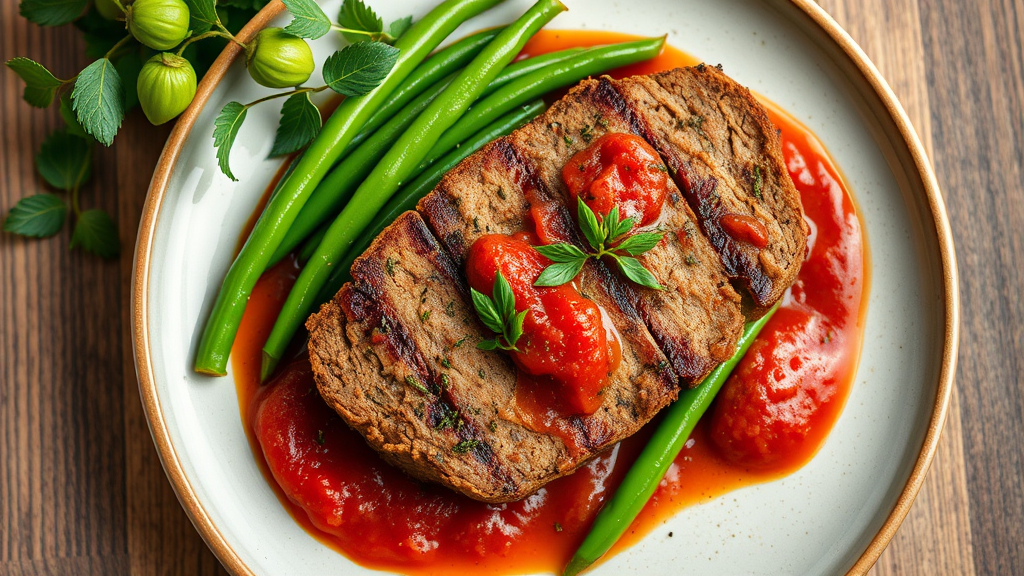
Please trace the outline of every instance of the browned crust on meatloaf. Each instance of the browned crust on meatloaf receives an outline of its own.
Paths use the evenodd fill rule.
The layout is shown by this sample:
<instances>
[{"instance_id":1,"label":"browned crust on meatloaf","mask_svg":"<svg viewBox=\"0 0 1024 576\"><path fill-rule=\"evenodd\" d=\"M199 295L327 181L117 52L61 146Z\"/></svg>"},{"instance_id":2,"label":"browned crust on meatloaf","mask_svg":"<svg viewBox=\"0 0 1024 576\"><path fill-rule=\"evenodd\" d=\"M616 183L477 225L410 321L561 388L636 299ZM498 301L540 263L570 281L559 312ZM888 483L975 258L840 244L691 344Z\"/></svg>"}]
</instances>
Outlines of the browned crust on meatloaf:
<instances>
[{"instance_id":1,"label":"browned crust on meatloaf","mask_svg":"<svg viewBox=\"0 0 1024 576\"><path fill-rule=\"evenodd\" d=\"M716 366L732 356L743 327L740 298L731 285L713 247L697 229L695 217L676 186L670 180L667 199L658 222L651 226L666 231L665 241L638 258L666 290L649 289L623 279L621 283L629 301L634 302L647 327L685 386L694 387ZM586 148L595 140L608 133L627 133L646 138L636 115L607 80L588 80L579 84L540 117L509 136L507 141L525 160L540 183L571 211L576 209L562 177L562 169L574 154Z\"/></svg>"},{"instance_id":2,"label":"browned crust on meatloaf","mask_svg":"<svg viewBox=\"0 0 1024 576\"><path fill-rule=\"evenodd\" d=\"M754 305L747 316L759 317L778 301L795 279L806 254L806 226L799 197L785 167L777 128L771 123L763 106L744 88L715 67L702 65L609 82L628 103L640 123L639 128L666 160L685 196L696 213L702 230L718 252L729 276L737 281L752 298ZM768 245L763 249L733 239L721 227L720 220L726 213L750 216L761 222L768 231Z\"/></svg>"}]
</instances>

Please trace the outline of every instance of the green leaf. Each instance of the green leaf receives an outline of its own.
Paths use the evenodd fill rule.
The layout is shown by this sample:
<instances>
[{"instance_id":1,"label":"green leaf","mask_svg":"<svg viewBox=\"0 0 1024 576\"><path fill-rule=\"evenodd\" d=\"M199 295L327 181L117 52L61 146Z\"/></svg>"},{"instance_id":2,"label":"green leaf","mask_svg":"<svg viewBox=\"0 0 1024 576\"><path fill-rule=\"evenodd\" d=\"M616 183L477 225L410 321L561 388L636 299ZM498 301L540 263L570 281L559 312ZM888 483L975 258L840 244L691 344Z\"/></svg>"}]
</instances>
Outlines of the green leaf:
<instances>
[{"instance_id":1,"label":"green leaf","mask_svg":"<svg viewBox=\"0 0 1024 576\"><path fill-rule=\"evenodd\" d=\"M70 134L67 130L59 130L50 134L44 142L35 158L36 167L47 183L55 188L67 191L71 191L88 180L91 175L92 161L92 143L84 138Z\"/></svg>"},{"instance_id":2,"label":"green leaf","mask_svg":"<svg viewBox=\"0 0 1024 576\"><path fill-rule=\"evenodd\" d=\"M534 283L534 286L559 286L567 283L571 281L578 275L586 261L586 257L568 262L562 262L551 265L544 269L541 274Z\"/></svg>"},{"instance_id":3,"label":"green leaf","mask_svg":"<svg viewBox=\"0 0 1024 576\"><path fill-rule=\"evenodd\" d=\"M80 72L72 94L73 107L84 130L106 146L110 145L120 126L124 116L124 89L117 71L109 59L104 58L94 62Z\"/></svg>"},{"instance_id":4,"label":"green leaf","mask_svg":"<svg viewBox=\"0 0 1024 576\"><path fill-rule=\"evenodd\" d=\"M230 152L235 139L247 113L247 108L238 102L230 102L222 108L215 121L213 135L217 159L222 172L232 180L237 181L230 169L229 162Z\"/></svg>"},{"instance_id":5,"label":"green leaf","mask_svg":"<svg viewBox=\"0 0 1024 576\"><path fill-rule=\"evenodd\" d=\"M503 327L515 314L515 297L509 284L499 269L498 269L494 284L492 297L497 311L502 321ZM498 331L503 332L504 330Z\"/></svg>"},{"instance_id":6,"label":"green leaf","mask_svg":"<svg viewBox=\"0 0 1024 576\"><path fill-rule=\"evenodd\" d=\"M657 279L635 258L622 256L614 256L619 268L627 278L636 283L649 288L660 290L665 288L658 283Z\"/></svg>"},{"instance_id":7,"label":"green leaf","mask_svg":"<svg viewBox=\"0 0 1024 576\"><path fill-rule=\"evenodd\" d=\"M347 96L360 96L376 88L388 75L398 59L399 50L382 42L360 42L346 47L330 56L323 65L323 77L326 84L337 93Z\"/></svg>"},{"instance_id":8,"label":"green leaf","mask_svg":"<svg viewBox=\"0 0 1024 576\"><path fill-rule=\"evenodd\" d=\"M601 249L605 238L601 227L598 222L595 214L585 203L582 199L578 197L577 217L580 228L586 239L593 249L597 250Z\"/></svg>"},{"instance_id":9,"label":"green leaf","mask_svg":"<svg viewBox=\"0 0 1024 576\"><path fill-rule=\"evenodd\" d=\"M118 73L122 81L124 88L124 110L127 112L139 104L137 89L138 78L144 63L140 50L134 50L122 56L115 62L114 66Z\"/></svg>"},{"instance_id":10,"label":"green leaf","mask_svg":"<svg viewBox=\"0 0 1024 576\"><path fill-rule=\"evenodd\" d=\"M331 21L317 4L312 0L284 0L285 7L295 17L283 30L301 38L316 39L322 37L331 30Z\"/></svg>"},{"instance_id":11,"label":"green leaf","mask_svg":"<svg viewBox=\"0 0 1024 576\"><path fill-rule=\"evenodd\" d=\"M408 17L401 18L391 22L388 28L388 35L392 37L393 40L396 40L402 36L412 25L412 16L406 16Z\"/></svg>"},{"instance_id":12,"label":"green leaf","mask_svg":"<svg viewBox=\"0 0 1024 576\"><path fill-rule=\"evenodd\" d=\"M477 314L486 327L496 333L501 334L503 331L503 322L491 299L485 295L471 288L471 297Z\"/></svg>"},{"instance_id":13,"label":"green leaf","mask_svg":"<svg viewBox=\"0 0 1024 576\"><path fill-rule=\"evenodd\" d=\"M310 102L309 93L301 93L289 97L282 106L280 123L277 130L270 157L286 155L299 150L303 148L317 136L322 125L322 119L318 108Z\"/></svg>"},{"instance_id":14,"label":"green leaf","mask_svg":"<svg viewBox=\"0 0 1024 576\"><path fill-rule=\"evenodd\" d=\"M69 93L65 92L61 97L60 102L60 114L67 127L66 129L68 134L84 138L91 142L92 138L86 134L74 113L72 106L71 97Z\"/></svg>"},{"instance_id":15,"label":"green leaf","mask_svg":"<svg viewBox=\"0 0 1024 576\"><path fill-rule=\"evenodd\" d=\"M189 9L190 17L190 30L196 35L207 32L219 22L219 18L217 13L215 0L185 0Z\"/></svg>"},{"instance_id":16,"label":"green leaf","mask_svg":"<svg viewBox=\"0 0 1024 576\"><path fill-rule=\"evenodd\" d=\"M53 236L60 231L66 218L67 206L62 199L53 194L47 193L43 193L23 198L17 202L10 212L4 223L4 231L24 236L42 238Z\"/></svg>"},{"instance_id":17,"label":"green leaf","mask_svg":"<svg viewBox=\"0 0 1024 576\"><path fill-rule=\"evenodd\" d=\"M606 225L609 232L607 240L611 241L624 235L629 233L633 228L635 222L633 218L628 218L621 220L618 219L619 215L616 207L609 215L609 219Z\"/></svg>"},{"instance_id":18,"label":"green leaf","mask_svg":"<svg viewBox=\"0 0 1024 576\"><path fill-rule=\"evenodd\" d=\"M56 26L66 24L71 22L80 16L88 3L88 0L22 0L19 7L20 14L30 21L42 26Z\"/></svg>"},{"instance_id":19,"label":"green leaf","mask_svg":"<svg viewBox=\"0 0 1024 576\"><path fill-rule=\"evenodd\" d=\"M514 347L523 333L523 326L528 310L524 310L515 315L512 321L506 336L509 344Z\"/></svg>"},{"instance_id":20,"label":"green leaf","mask_svg":"<svg viewBox=\"0 0 1024 576\"><path fill-rule=\"evenodd\" d=\"M573 262L579 259L586 259L588 255L574 245L566 243L555 244L536 246L534 247L537 251L550 260L557 263Z\"/></svg>"},{"instance_id":21,"label":"green leaf","mask_svg":"<svg viewBox=\"0 0 1024 576\"><path fill-rule=\"evenodd\" d=\"M625 251L631 255L636 256L644 253L655 247L665 235L663 233L649 232L635 234L627 238L617 245L613 250L620 250Z\"/></svg>"},{"instance_id":22,"label":"green leaf","mask_svg":"<svg viewBox=\"0 0 1024 576\"><path fill-rule=\"evenodd\" d=\"M338 18L338 23L342 28L367 32L379 36L383 31L383 21L370 7L366 6L362 0L344 0ZM345 39L352 43L356 43L372 39L370 36L348 32L342 32Z\"/></svg>"},{"instance_id":23,"label":"green leaf","mask_svg":"<svg viewBox=\"0 0 1024 576\"><path fill-rule=\"evenodd\" d=\"M89 252L106 259L112 259L118 257L120 248L117 228L110 216L104 210L95 209L82 212L79 216L75 226L70 245L72 248L79 246Z\"/></svg>"},{"instance_id":24,"label":"green leaf","mask_svg":"<svg viewBox=\"0 0 1024 576\"><path fill-rule=\"evenodd\" d=\"M26 84L23 94L24 101L35 107L45 108L51 105L57 90L64 83L51 73L42 65L28 58L17 57L7 61L6 65L18 75Z\"/></svg>"},{"instance_id":25,"label":"green leaf","mask_svg":"<svg viewBox=\"0 0 1024 576\"><path fill-rule=\"evenodd\" d=\"M500 347L499 342L495 339L488 340L483 340L477 343L477 348L480 349L489 351L494 350Z\"/></svg>"}]
</instances>

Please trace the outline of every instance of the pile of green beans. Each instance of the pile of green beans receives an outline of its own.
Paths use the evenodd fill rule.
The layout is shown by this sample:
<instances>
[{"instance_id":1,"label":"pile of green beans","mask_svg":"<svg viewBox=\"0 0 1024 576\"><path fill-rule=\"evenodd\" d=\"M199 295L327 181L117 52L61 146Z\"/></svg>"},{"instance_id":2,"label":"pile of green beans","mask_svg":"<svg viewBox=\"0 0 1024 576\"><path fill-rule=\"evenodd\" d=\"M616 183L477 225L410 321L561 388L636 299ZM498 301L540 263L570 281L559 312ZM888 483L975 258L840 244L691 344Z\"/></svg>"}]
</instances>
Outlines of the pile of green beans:
<instances>
[{"instance_id":1,"label":"pile of green beans","mask_svg":"<svg viewBox=\"0 0 1024 576\"><path fill-rule=\"evenodd\" d=\"M441 136L469 107L489 83L513 60L533 34L566 7L558 0L539 0L526 13L500 33L417 118L376 166L354 193L352 200L333 222L320 245L300 274L290 293L265 345L261 373L264 378L272 372L289 342L310 312L319 291L328 279L332 267L346 251L393 194L427 155ZM262 263L269 261L271 252Z\"/></svg>"},{"instance_id":2,"label":"pile of green beans","mask_svg":"<svg viewBox=\"0 0 1024 576\"><path fill-rule=\"evenodd\" d=\"M394 143L416 118L447 86L453 78L448 77L431 86L396 114L367 140L344 159L330 172L313 193L294 221L268 265L273 265L293 250L314 230L322 223L335 218L353 192ZM482 92L480 97L488 95L513 81L566 60L586 50L579 48L572 48L531 58L507 66ZM414 177L441 156L435 146L410 177ZM459 134L463 137L473 132L463 131Z\"/></svg>"},{"instance_id":3,"label":"pile of green beans","mask_svg":"<svg viewBox=\"0 0 1024 576\"><path fill-rule=\"evenodd\" d=\"M295 168L272 198L228 272L203 331L198 347L194 368L197 372L214 375L226 375L228 357L251 291L289 228L309 196L375 111L409 76L430 53L463 22L502 2L504 0L445 0L416 23L394 43L400 55L387 78L376 88L365 95L344 100L296 164Z\"/></svg>"},{"instance_id":4,"label":"pile of green beans","mask_svg":"<svg viewBox=\"0 0 1024 576\"><path fill-rule=\"evenodd\" d=\"M544 111L545 107L543 101L538 100L514 110L460 144L458 148L438 161L394 195L388 203L377 215L332 273L328 281L321 290L316 300L317 306L331 299L344 283L351 279L350 270L354 260L366 250L377 236L402 213L415 208L420 199L432 190L446 173L467 157L492 141L521 127ZM303 243L303 254L307 244Z\"/></svg>"},{"instance_id":5,"label":"pile of green beans","mask_svg":"<svg viewBox=\"0 0 1024 576\"><path fill-rule=\"evenodd\" d=\"M758 334L778 308L778 303L761 318L745 326L736 353L724 363L720 365L695 388L681 392L677 401L668 408L666 415L614 494L600 511L589 533L564 570L562 576L575 576L601 558L622 536L649 500L696 425L739 361L743 357Z\"/></svg>"}]
</instances>

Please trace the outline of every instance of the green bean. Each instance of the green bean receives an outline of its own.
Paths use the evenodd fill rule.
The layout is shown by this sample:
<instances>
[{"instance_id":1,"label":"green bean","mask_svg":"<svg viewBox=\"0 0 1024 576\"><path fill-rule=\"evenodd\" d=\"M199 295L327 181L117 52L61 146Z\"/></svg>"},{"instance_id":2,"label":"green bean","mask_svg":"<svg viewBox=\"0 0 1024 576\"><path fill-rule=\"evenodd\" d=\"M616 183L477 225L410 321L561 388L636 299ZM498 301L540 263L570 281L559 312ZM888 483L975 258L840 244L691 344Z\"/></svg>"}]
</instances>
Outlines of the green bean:
<instances>
[{"instance_id":1,"label":"green bean","mask_svg":"<svg viewBox=\"0 0 1024 576\"><path fill-rule=\"evenodd\" d=\"M330 300L346 281L351 279L350 270L355 258L362 254L379 234L401 214L415 208L420 199L432 190L446 173L467 157L495 139L505 135L522 126L543 112L545 108L543 101L538 100L514 110L460 144L458 148L447 155L418 176L415 180L401 189L375 217L373 221L335 269L317 297L316 306Z\"/></svg>"},{"instance_id":2,"label":"green bean","mask_svg":"<svg viewBox=\"0 0 1024 576\"><path fill-rule=\"evenodd\" d=\"M277 262L301 243L306 236L321 223L335 217L351 196L355 189L385 154L389 147L416 118L435 96L446 88L446 80L437 83L396 114L368 140L355 150L330 172L313 193L292 224L271 260L269 266ZM531 58L509 65L480 94L486 95L517 79L584 52L582 48L572 48ZM422 162L412 177L438 158L440 154L433 154ZM474 132L465 131L460 135L464 138Z\"/></svg>"},{"instance_id":3,"label":"green bean","mask_svg":"<svg viewBox=\"0 0 1024 576\"><path fill-rule=\"evenodd\" d=\"M370 116L428 55L464 21L498 4L504 0L445 0L415 24L394 43L400 52L398 60L385 80L376 88L362 96L345 99L301 157L295 169L268 204L238 256L229 269L216 299L199 343L194 368L198 372L213 375L226 375L228 357L251 291L292 222L312 192Z\"/></svg>"},{"instance_id":4,"label":"green bean","mask_svg":"<svg viewBox=\"0 0 1024 576\"><path fill-rule=\"evenodd\" d=\"M660 37L593 48L553 66L518 79L478 103L438 140L429 156L439 156L455 147L460 140L459 134L479 130L515 106L539 97L548 92L615 68L652 58L660 53L666 38Z\"/></svg>"},{"instance_id":5,"label":"green bean","mask_svg":"<svg viewBox=\"0 0 1024 576\"><path fill-rule=\"evenodd\" d=\"M333 222L319 248L302 271L287 299L265 345L261 375L265 377L272 371L291 339L309 314L320 289L327 280L333 265L348 250L352 243L425 157L444 131L451 127L486 87L520 51L533 34L566 7L558 0L539 0L525 14L499 34L424 111L388 152L359 187L346 207Z\"/></svg>"},{"instance_id":6,"label":"green bean","mask_svg":"<svg viewBox=\"0 0 1024 576\"><path fill-rule=\"evenodd\" d=\"M304 265L312 256L325 235L329 226L326 223L322 225L311 235L306 240L301 246L298 253L297 258L300 265Z\"/></svg>"},{"instance_id":7,"label":"green bean","mask_svg":"<svg viewBox=\"0 0 1024 576\"><path fill-rule=\"evenodd\" d=\"M626 531L652 495L689 436L697 422L761 330L778 308L778 303L761 318L745 326L737 351L730 359L720 365L695 388L681 392L677 401L669 407L664 418L614 494L599 512L587 536L563 571L563 576L575 576L601 558Z\"/></svg>"}]
</instances>

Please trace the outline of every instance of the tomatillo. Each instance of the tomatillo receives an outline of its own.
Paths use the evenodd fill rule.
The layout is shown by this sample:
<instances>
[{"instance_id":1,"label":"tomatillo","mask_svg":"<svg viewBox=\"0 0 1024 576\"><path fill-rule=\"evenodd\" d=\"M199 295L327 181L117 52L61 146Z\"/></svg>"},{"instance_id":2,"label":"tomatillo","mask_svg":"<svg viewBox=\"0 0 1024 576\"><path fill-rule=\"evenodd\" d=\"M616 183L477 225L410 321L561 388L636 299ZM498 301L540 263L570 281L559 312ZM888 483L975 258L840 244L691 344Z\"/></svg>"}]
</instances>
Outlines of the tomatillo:
<instances>
[{"instance_id":1,"label":"tomatillo","mask_svg":"<svg viewBox=\"0 0 1024 576\"><path fill-rule=\"evenodd\" d=\"M137 85L138 98L144 113L152 124L160 125L176 117L187 108L194 98L197 88L197 77L192 65L185 58L166 52L155 55L144 64L139 74Z\"/></svg>"},{"instance_id":2,"label":"tomatillo","mask_svg":"<svg viewBox=\"0 0 1024 576\"><path fill-rule=\"evenodd\" d=\"M126 18L128 29L137 40L146 46L156 50L168 50L180 44L188 35L190 16L188 7L183 0L136 0L126 7Z\"/></svg>"},{"instance_id":3,"label":"tomatillo","mask_svg":"<svg viewBox=\"0 0 1024 576\"><path fill-rule=\"evenodd\" d=\"M314 69L315 65L312 52L308 44L302 39L276 27L263 29L248 46L246 64L251 77L258 83L269 88L286 88L300 85L308 80Z\"/></svg>"}]
</instances>

